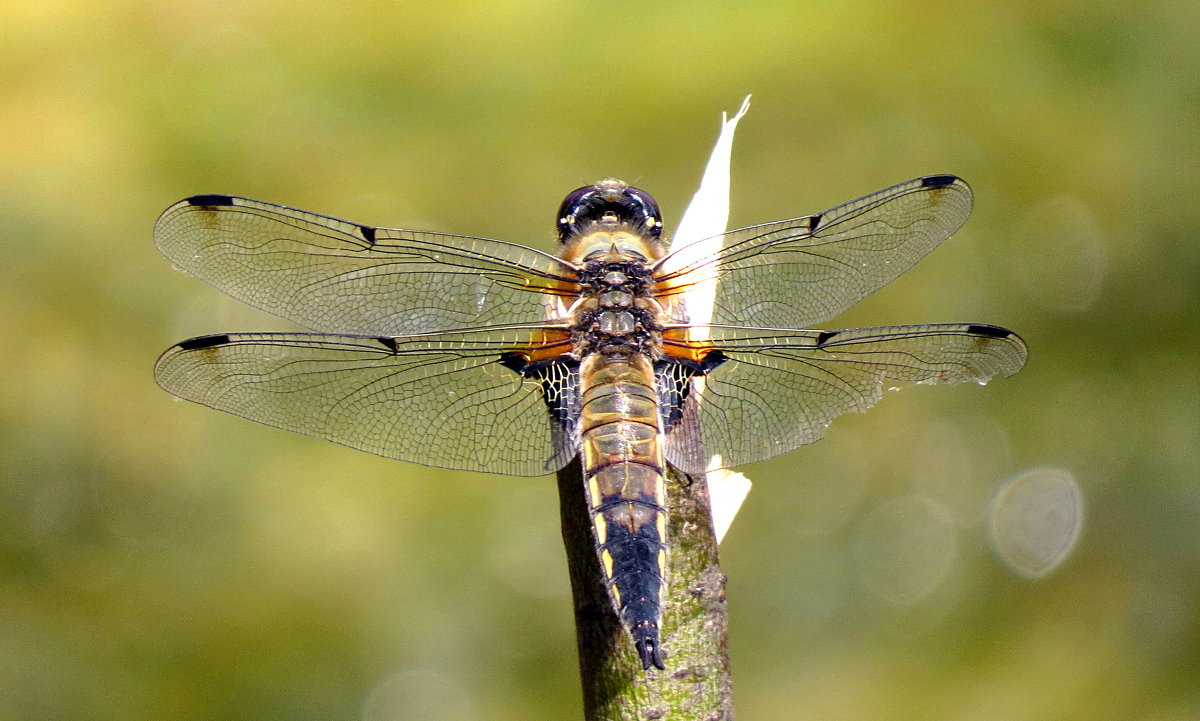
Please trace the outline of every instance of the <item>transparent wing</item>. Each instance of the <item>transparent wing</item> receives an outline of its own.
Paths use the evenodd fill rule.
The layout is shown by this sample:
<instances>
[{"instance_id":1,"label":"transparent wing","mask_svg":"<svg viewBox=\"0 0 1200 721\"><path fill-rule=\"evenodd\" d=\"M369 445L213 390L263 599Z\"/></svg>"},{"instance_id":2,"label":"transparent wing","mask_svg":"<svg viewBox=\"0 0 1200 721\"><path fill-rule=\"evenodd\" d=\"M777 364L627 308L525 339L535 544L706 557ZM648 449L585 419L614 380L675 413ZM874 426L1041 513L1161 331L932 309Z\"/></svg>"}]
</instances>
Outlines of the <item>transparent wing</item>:
<instances>
[{"instance_id":1,"label":"transparent wing","mask_svg":"<svg viewBox=\"0 0 1200 721\"><path fill-rule=\"evenodd\" d=\"M460 328L535 323L546 318L546 293L557 294L575 278L570 266L548 254L514 244L464 236L366 226L274 204L226 195L202 195L185 199L167 209L155 224L155 241L160 250L179 267L234 297L318 331L374 335L405 335Z\"/></svg>"},{"instance_id":2,"label":"transparent wing","mask_svg":"<svg viewBox=\"0 0 1200 721\"><path fill-rule=\"evenodd\" d=\"M820 439L831 420L848 411L864 411L879 400L886 384L985 382L994 376L1011 376L1025 364L1026 344L1014 332L991 325L939 324L818 331L789 331L728 327L711 327L710 342L726 359L704 376L693 377L680 422L668 430L666 450L669 460L687 473L703 472L711 455L721 455L723 468L767 459Z\"/></svg>"},{"instance_id":3,"label":"transparent wing","mask_svg":"<svg viewBox=\"0 0 1200 721\"><path fill-rule=\"evenodd\" d=\"M681 293L712 279L716 281L712 323L784 328L808 328L835 317L862 298L894 280L961 227L971 211L972 194L967 184L953 175L934 175L907 181L815 215L743 228L725 233L721 252L705 256L698 249L684 248L660 261L659 289L663 296L679 298Z\"/></svg>"},{"instance_id":4,"label":"transparent wing","mask_svg":"<svg viewBox=\"0 0 1200 721\"><path fill-rule=\"evenodd\" d=\"M325 439L391 458L438 467L516 475L543 475L564 466L576 452L575 434L567 425L551 419L539 386L551 382L560 393L575 393L571 378L527 379L500 362L503 354L532 340L528 327L406 338L296 334L237 334L206 336L185 341L167 350L155 365L157 383L173 395L272 426Z\"/></svg>"}]
</instances>

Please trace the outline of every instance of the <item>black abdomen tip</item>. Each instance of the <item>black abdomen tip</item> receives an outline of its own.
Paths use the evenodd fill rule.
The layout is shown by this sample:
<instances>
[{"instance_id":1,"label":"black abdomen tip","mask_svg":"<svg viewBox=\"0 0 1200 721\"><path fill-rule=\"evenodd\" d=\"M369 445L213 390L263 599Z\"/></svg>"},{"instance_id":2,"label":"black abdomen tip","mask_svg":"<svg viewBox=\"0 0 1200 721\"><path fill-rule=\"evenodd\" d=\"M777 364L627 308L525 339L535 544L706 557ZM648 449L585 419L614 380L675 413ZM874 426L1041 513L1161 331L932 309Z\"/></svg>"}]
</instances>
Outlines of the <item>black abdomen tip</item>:
<instances>
[{"instance_id":1,"label":"black abdomen tip","mask_svg":"<svg viewBox=\"0 0 1200 721\"><path fill-rule=\"evenodd\" d=\"M648 670L653 666L660 670L665 670L665 664L661 656L658 640L656 636L649 636L635 640L635 646L644 670Z\"/></svg>"}]
</instances>

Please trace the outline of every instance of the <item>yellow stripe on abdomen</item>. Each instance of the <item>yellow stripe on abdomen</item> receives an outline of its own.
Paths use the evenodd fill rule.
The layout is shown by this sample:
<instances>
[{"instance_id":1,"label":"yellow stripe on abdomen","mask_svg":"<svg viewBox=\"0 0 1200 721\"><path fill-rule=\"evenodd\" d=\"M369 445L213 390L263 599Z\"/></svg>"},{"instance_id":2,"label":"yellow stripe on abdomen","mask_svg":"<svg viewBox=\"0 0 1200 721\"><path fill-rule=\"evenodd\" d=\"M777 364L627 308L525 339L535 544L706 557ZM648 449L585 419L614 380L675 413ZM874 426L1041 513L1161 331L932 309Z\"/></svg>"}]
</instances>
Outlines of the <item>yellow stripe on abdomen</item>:
<instances>
[{"instance_id":1,"label":"yellow stripe on abdomen","mask_svg":"<svg viewBox=\"0 0 1200 721\"><path fill-rule=\"evenodd\" d=\"M633 637L644 666L663 666L659 651L662 594L665 587L666 562L665 511L665 466L660 439L661 431L654 390L654 371L649 359L641 355L608 355L597 353L586 357L580 370L582 398L581 426L582 460L597 552L617 613Z\"/></svg>"}]
</instances>

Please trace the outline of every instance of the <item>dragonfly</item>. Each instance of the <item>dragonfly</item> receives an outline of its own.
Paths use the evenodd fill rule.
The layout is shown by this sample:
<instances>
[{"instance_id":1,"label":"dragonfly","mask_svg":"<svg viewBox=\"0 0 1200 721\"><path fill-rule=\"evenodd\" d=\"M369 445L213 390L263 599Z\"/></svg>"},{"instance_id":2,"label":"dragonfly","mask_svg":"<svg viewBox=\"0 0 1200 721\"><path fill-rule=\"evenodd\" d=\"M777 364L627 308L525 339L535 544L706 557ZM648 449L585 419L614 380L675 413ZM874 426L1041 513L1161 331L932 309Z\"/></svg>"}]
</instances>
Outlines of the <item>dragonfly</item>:
<instances>
[{"instance_id":1,"label":"dragonfly","mask_svg":"<svg viewBox=\"0 0 1200 721\"><path fill-rule=\"evenodd\" d=\"M580 456L597 560L613 604L644 669L665 669L660 628L667 569L667 466L691 475L768 459L818 440L836 415L868 408L895 384L983 382L1015 373L1026 362L1026 345L1016 333L994 325L966 323L812 330L896 278L958 230L970 214L973 192L958 176L932 175L906 181L819 213L726 231L717 250L668 247L659 206L648 193L611 178L568 193L556 216L557 254L489 238L364 225L271 203L227 195L194 195L167 208L155 225L156 246L178 267L241 301L291 320L313 333L226 333L192 338L167 349L154 366L157 383L178 397L274 427L321 438L385 457L435 467L521 476L552 474Z\"/></svg>"}]
</instances>

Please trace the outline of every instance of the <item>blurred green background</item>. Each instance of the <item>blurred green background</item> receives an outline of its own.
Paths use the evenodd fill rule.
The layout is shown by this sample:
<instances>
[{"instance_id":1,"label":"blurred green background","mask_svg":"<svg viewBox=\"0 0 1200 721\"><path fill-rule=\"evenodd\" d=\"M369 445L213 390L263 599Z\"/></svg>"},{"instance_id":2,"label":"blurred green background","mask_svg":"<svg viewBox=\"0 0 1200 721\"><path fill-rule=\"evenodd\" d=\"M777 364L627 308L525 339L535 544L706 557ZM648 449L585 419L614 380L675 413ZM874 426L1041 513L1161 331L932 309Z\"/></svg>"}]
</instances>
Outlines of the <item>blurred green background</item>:
<instances>
[{"instance_id":1,"label":"blurred green background","mask_svg":"<svg viewBox=\"0 0 1200 721\"><path fill-rule=\"evenodd\" d=\"M656 195L672 226L694 190L724 111L755 95L734 147L732 226L810 213L923 173L959 173L977 192L974 218L942 250L828 327L914 322L985 321L1017 329L1032 348L1027 369L985 387L913 388L890 396L869 414L839 419L823 442L746 470L756 485L721 550L728 584L737 711L745 719L1059 720L1200 718L1200 385L1196 315L1200 293L1200 4L1193 2L822 3L608 2L433 3L8 0L0 8L0 479L0 719L489 720L580 717L572 620L553 481L446 472L388 461L175 401L153 385L151 364L170 343L202 333L287 327L172 269L150 242L156 214L178 198L202 192L238 193L368 223L498 237L550 249L553 214L564 192L604 176L619 175Z\"/></svg>"}]
</instances>

